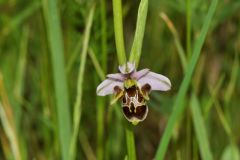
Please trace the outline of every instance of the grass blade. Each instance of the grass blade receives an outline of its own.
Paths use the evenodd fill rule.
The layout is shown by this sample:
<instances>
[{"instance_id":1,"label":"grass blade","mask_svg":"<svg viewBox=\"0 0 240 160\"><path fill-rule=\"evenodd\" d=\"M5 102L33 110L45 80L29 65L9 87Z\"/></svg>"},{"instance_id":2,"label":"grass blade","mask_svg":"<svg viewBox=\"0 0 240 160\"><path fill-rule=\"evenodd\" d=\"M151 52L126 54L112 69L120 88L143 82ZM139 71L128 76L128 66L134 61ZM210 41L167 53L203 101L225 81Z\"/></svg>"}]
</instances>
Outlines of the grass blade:
<instances>
[{"instance_id":1,"label":"grass blade","mask_svg":"<svg viewBox=\"0 0 240 160\"><path fill-rule=\"evenodd\" d=\"M66 67L66 71L68 74L71 70L75 61L78 57L78 53L80 52L82 45L82 37L80 37L77 43L75 48L74 48L73 52L68 61Z\"/></svg>"},{"instance_id":2,"label":"grass blade","mask_svg":"<svg viewBox=\"0 0 240 160\"><path fill-rule=\"evenodd\" d=\"M97 73L99 78L103 81L105 79L105 75L103 70L102 67L101 67L99 62L92 48L89 48L88 51L88 53L90 57L95 69Z\"/></svg>"},{"instance_id":3,"label":"grass blade","mask_svg":"<svg viewBox=\"0 0 240 160\"><path fill-rule=\"evenodd\" d=\"M185 72L186 68L187 62L184 50L180 42L178 34L175 28L173 23L172 22L164 12L163 12L159 14L161 15L160 16L164 21L167 25L167 26L171 32L174 38L174 41L176 48L177 49L181 64L184 72Z\"/></svg>"},{"instance_id":4,"label":"grass blade","mask_svg":"<svg viewBox=\"0 0 240 160\"><path fill-rule=\"evenodd\" d=\"M213 158L209 145L208 140L206 128L204 124L204 122L203 117L201 112L199 103L195 95L192 95L191 100L191 108L195 132L198 143L200 150L201 156L203 160L212 160Z\"/></svg>"},{"instance_id":5,"label":"grass blade","mask_svg":"<svg viewBox=\"0 0 240 160\"><path fill-rule=\"evenodd\" d=\"M142 44L144 36L145 27L147 15L148 9L148 0L141 0L138 11L138 16L137 18L136 29L133 44L131 50L131 52L129 60L131 62L135 62L136 66L138 65L140 58L141 54Z\"/></svg>"},{"instance_id":6,"label":"grass blade","mask_svg":"<svg viewBox=\"0 0 240 160\"><path fill-rule=\"evenodd\" d=\"M230 81L226 90L226 92L224 97L225 105L228 105L230 101L232 96L234 93L236 86L237 79L239 71L239 57L237 53L235 53L235 57L232 69Z\"/></svg>"},{"instance_id":7,"label":"grass blade","mask_svg":"<svg viewBox=\"0 0 240 160\"><path fill-rule=\"evenodd\" d=\"M216 109L217 113L219 117L219 119L223 128L228 136L230 142L234 142L234 136L232 132L231 126L230 126L228 121L227 120L225 113L223 111L219 101L216 99L215 100L214 105Z\"/></svg>"},{"instance_id":8,"label":"grass blade","mask_svg":"<svg viewBox=\"0 0 240 160\"><path fill-rule=\"evenodd\" d=\"M106 72L107 66L107 15L106 4L106 0L100 0L100 4L101 18L101 46L102 58L101 56L102 62L101 60L103 68Z\"/></svg>"},{"instance_id":9,"label":"grass blade","mask_svg":"<svg viewBox=\"0 0 240 160\"><path fill-rule=\"evenodd\" d=\"M83 131L82 131L78 134L80 134L79 136L79 140L81 144L83 150L87 159L88 160L96 160L96 156L95 156L91 146L90 145L88 140L87 137L86 133Z\"/></svg>"},{"instance_id":10,"label":"grass blade","mask_svg":"<svg viewBox=\"0 0 240 160\"><path fill-rule=\"evenodd\" d=\"M26 26L23 30L23 34L20 46L19 60L18 65L18 69L16 77L16 80L14 88L14 93L17 99L21 104L22 99L22 95L24 86L24 81L27 59L27 55L28 51L27 50L28 44L29 28L27 27Z\"/></svg>"},{"instance_id":11,"label":"grass blade","mask_svg":"<svg viewBox=\"0 0 240 160\"><path fill-rule=\"evenodd\" d=\"M46 24L48 36L48 40L51 54L51 58L53 67L53 75L54 81L55 93L57 108L59 134L62 157L64 160L68 160L69 158L68 152L70 144L71 130L71 123L69 109L70 109L69 100L66 77L65 73L64 54L62 34L57 6L57 0L53 0L49 1L47 0L43 0L43 10L45 17Z\"/></svg>"},{"instance_id":12,"label":"grass blade","mask_svg":"<svg viewBox=\"0 0 240 160\"><path fill-rule=\"evenodd\" d=\"M239 153L237 145L233 144L226 146L224 150L222 155L221 160L239 160L240 158L240 153Z\"/></svg>"},{"instance_id":13,"label":"grass blade","mask_svg":"<svg viewBox=\"0 0 240 160\"><path fill-rule=\"evenodd\" d=\"M82 102L82 98L83 84L85 67L87 54L88 47L90 36L91 28L93 20L94 13L95 9L95 5L94 4L91 8L87 21L86 28L84 33L83 42L83 47L82 49L80 63L78 76L77 93L77 94L74 106L74 115L73 120L74 128L72 136L71 141L70 153L71 159L75 159L76 151L76 147L80 125L81 116L82 110L81 104Z\"/></svg>"},{"instance_id":14,"label":"grass blade","mask_svg":"<svg viewBox=\"0 0 240 160\"><path fill-rule=\"evenodd\" d=\"M0 116L3 126L3 128L8 139L9 139L11 148L13 155L14 159L19 160L21 160L20 151L19 145L18 142L16 135L16 131L15 130L11 124L8 116L4 109L3 105L2 105L0 101Z\"/></svg>"},{"instance_id":15,"label":"grass blade","mask_svg":"<svg viewBox=\"0 0 240 160\"><path fill-rule=\"evenodd\" d=\"M200 53L202 47L207 34L208 28L209 30L210 23L213 17L215 10L217 6L218 0L213 0L209 8L203 27L194 47L193 54L191 58L190 62L186 69L186 73L182 83L175 102L173 108L173 112L170 118L162 138L162 140L159 146L156 154L155 159L161 160L164 159L164 156L166 152L170 139L175 125L177 121L181 115L185 107L183 104L184 104L184 99L186 95L188 88L190 84L194 69L195 69L197 61L199 57Z\"/></svg>"},{"instance_id":16,"label":"grass blade","mask_svg":"<svg viewBox=\"0 0 240 160\"><path fill-rule=\"evenodd\" d=\"M97 97L97 106L96 104L97 110L97 152L97 158L98 160L102 160L105 159L106 155L105 157L104 144L105 146L104 137L104 122L105 112L106 99L103 99L99 97ZM100 0L100 7L101 25L101 62L104 73L105 72L107 71L107 28L107 15L106 4L106 0ZM100 67L99 69L95 67L97 72L97 73L101 73L100 71ZM104 79L105 77L106 76L101 77L101 81L103 77ZM91 54L94 55L96 54Z\"/></svg>"},{"instance_id":17,"label":"grass blade","mask_svg":"<svg viewBox=\"0 0 240 160\"><path fill-rule=\"evenodd\" d=\"M96 99L97 105L97 116L96 114L97 122L97 152L96 150L97 154L97 159L99 160L103 160L104 158L104 115L105 117L104 110L105 106L106 102L105 104L105 99L100 98L102 97L97 97L97 101Z\"/></svg>"},{"instance_id":18,"label":"grass blade","mask_svg":"<svg viewBox=\"0 0 240 160\"><path fill-rule=\"evenodd\" d=\"M7 95L3 79L2 73L0 71L0 119L2 123L3 127L3 129L9 141L14 159L19 160L21 160L21 154L19 142L19 138L17 134L16 123L15 125L16 120L14 117L13 110L12 106L10 104L9 99Z\"/></svg>"},{"instance_id":19,"label":"grass blade","mask_svg":"<svg viewBox=\"0 0 240 160\"><path fill-rule=\"evenodd\" d=\"M25 19L32 15L35 11L39 9L41 5L41 2L38 0L34 1L32 1L32 3L28 6L24 10L19 13L14 17L12 19L8 25L3 29L3 33L6 35L8 34L15 29L22 23L23 23Z\"/></svg>"},{"instance_id":20,"label":"grass blade","mask_svg":"<svg viewBox=\"0 0 240 160\"><path fill-rule=\"evenodd\" d=\"M211 108L212 107L214 103L217 98L217 94L219 93L222 86L223 82L225 78L225 77L223 74L219 79L214 88L213 89L209 83L208 87L210 91L211 95L211 96L208 100L204 106L204 117L207 118Z\"/></svg>"},{"instance_id":21,"label":"grass blade","mask_svg":"<svg viewBox=\"0 0 240 160\"><path fill-rule=\"evenodd\" d=\"M186 38L186 44L187 54L188 58L191 57L191 7L192 9L191 4L191 0L186 0L186 24L187 22L186 29L187 30L186 33L187 31Z\"/></svg>"}]
</instances>

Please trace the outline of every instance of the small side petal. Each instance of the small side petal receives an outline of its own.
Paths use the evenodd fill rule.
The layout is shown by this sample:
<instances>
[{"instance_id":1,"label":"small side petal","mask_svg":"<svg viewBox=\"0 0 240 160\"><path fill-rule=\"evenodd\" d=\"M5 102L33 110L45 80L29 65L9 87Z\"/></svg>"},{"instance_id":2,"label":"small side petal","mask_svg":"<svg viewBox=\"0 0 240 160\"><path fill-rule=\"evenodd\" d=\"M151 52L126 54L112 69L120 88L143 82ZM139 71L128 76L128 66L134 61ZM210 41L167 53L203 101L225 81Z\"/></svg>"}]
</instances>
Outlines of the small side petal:
<instances>
[{"instance_id":1,"label":"small side petal","mask_svg":"<svg viewBox=\"0 0 240 160\"><path fill-rule=\"evenodd\" d=\"M128 63L120 66L119 65L119 70L122 74L126 74L131 73L135 70L135 64L133 63L127 62ZM127 70L126 68L127 66Z\"/></svg>"},{"instance_id":2,"label":"small side petal","mask_svg":"<svg viewBox=\"0 0 240 160\"><path fill-rule=\"evenodd\" d=\"M131 75L131 78L138 80L139 79L148 73L149 73L149 69L142 69L142 70L135 72Z\"/></svg>"},{"instance_id":3,"label":"small side petal","mask_svg":"<svg viewBox=\"0 0 240 160\"><path fill-rule=\"evenodd\" d=\"M117 74L109 74L108 73L107 78L116 79L114 80L124 81L125 78L123 74L119 73L115 73Z\"/></svg>"},{"instance_id":4,"label":"small side petal","mask_svg":"<svg viewBox=\"0 0 240 160\"><path fill-rule=\"evenodd\" d=\"M120 86L118 87L123 88L123 82L118 81L113 79L108 79L104 80L101 84L98 85L97 90L97 95L100 96L105 96L110 94L114 94L115 93L114 88L116 86Z\"/></svg>"},{"instance_id":5,"label":"small side petal","mask_svg":"<svg viewBox=\"0 0 240 160\"><path fill-rule=\"evenodd\" d=\"M153 90L166 91L171 89L171 84L170 80L166 77L160 74L154 73L155 72L150 72L148 73L144 76L138 80L138 84L139 82L141 86L146 85L144 84L149 84L151 86L151 90Z\"/></svg>"}]
</instances>

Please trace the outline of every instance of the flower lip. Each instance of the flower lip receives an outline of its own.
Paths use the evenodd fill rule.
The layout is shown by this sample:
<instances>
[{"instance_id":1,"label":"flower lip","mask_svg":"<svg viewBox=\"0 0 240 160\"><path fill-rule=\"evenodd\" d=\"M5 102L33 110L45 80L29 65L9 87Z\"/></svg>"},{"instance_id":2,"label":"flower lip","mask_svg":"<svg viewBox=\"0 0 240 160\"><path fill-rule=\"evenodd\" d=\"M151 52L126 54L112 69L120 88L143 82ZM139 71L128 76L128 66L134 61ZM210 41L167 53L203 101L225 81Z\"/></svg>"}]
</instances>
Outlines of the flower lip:
<instances>
[{"instance_id":1,"label":"flower lip","mask_svg":"<svg viewBox=\"0 0 240 160\"><path fill-rule=\"evenodd\" d=\"M138 124L137 123L142 121L146 119L148 113L148 109L147 105L141 105L143 106L138 106L135 108L135 112L130 108L127 106L123 106L122 109L124 115L127 120L133 123L134 123Z\"/></svg>"},{"instance_id":2,"label":"flower lip","mask_svg":"<svg viewBox=\"0 0 240 160\"><path fill-rule=\"evenodd\" d=\"M139 87L134 85L135 86L133 86L129 88L125 88L122 99L122 110L125 117L128 121L134 124L136 124L142 121L146 118L148 112L148 108L146 104L146 101L144 100Z\"/></svg>"}]
</instances>

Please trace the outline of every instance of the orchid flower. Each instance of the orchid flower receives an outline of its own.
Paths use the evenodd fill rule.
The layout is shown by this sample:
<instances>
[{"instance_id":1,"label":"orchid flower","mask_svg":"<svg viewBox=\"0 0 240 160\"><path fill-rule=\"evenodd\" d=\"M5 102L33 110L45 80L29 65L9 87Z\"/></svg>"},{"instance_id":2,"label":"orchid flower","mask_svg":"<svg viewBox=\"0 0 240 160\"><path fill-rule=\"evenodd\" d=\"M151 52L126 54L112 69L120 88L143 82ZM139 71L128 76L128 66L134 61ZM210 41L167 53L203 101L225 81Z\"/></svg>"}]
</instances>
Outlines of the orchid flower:
<instances>
[{"instance_id":1,"label":"orchid flower","mask_svg":"<svg viewBox=\"0 0 240 160\"><path fill-rule=\"evenodd\" d=\"M108 74L106 79L97 87L97 96L105 96L111 94L115 94L115 98L113 102L120 100L122 101L122 110L124 115L126 119L134 124L137 124L142 121L146 118L148 112L148 108L146 102L149 98L150 92L155 90L158 91L166 91L171 89L171 83L169 79L163 75L152 72L148 69L143 69L139 71L136 71L134 63L127 62L126 64L119 66L120 73Z\"/></svg>"}]
</instances>

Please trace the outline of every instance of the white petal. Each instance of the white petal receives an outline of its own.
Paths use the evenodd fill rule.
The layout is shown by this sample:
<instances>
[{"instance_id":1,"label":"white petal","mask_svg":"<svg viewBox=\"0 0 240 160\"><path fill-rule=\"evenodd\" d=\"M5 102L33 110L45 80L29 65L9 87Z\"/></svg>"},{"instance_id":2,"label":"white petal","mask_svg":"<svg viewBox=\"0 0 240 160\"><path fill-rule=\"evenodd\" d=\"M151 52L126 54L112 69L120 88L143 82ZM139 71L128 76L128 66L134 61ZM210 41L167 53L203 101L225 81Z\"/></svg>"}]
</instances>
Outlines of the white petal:
<instances>
[{"instance_id":1,"label":"white petal","mask_svg":"<svg viewBox=\"0 0 240 160\"><path fill-rule=\"evenodd\" d=\"M107 77L113 79L121 81L124 81L125 78L123 74L119 73L115 73L117 74L108 74Z\"/></svg>"},{"instance_id":2,"label":"white petal","mask_svg":"<svg viewBox=\"0 0 240 160\"><path fill-rule=\"evenodd\" d=\"M167 90L171 89L171 84L170 80L166 77L160 74L154 73L155 72L150 72L148 73L138 80L138 84L139 82L142 87L145 84L149 84L151 86L151 90L167 91Z\"/></svg>"},{"instance_id":3,"label":"white petal","mask_svg":"<svg viewBox=\"0 0 240 160\"><path fill-rule=\"evenodd\" d=\"M135 72L131 75L131 78L138 80L139 79L145 75L149 72L149 69L142 69L142 70Z\"/></svg>"},{"instance_id":4,"label":"white petal","mask_svg":"<svg viewBox=\"0 0 240 160\"><path fill-rule=\"evenodd\" d=\"M119 66L119 71L123 74L127 74L133 72L135 69L135 64L133 63L127 62L127 64L122 64L124 65ZM127 70L126 68L127 66Z\"/></svg>"},{"instance_id":5,"label":"white petal","mask_svg":"<svg viewBox=\"0 0 240 160\"><path fill-rule=\"evenodd\" d=\"M123 82L118 81L113 79L108 79L104 80L101 84L98 85L97 90L97 95L101 96L110 95L108 94L113 94L114 92L114 87L116 86L120 86L118 87L123 88Z\"/></svg>"}]
</instances>

